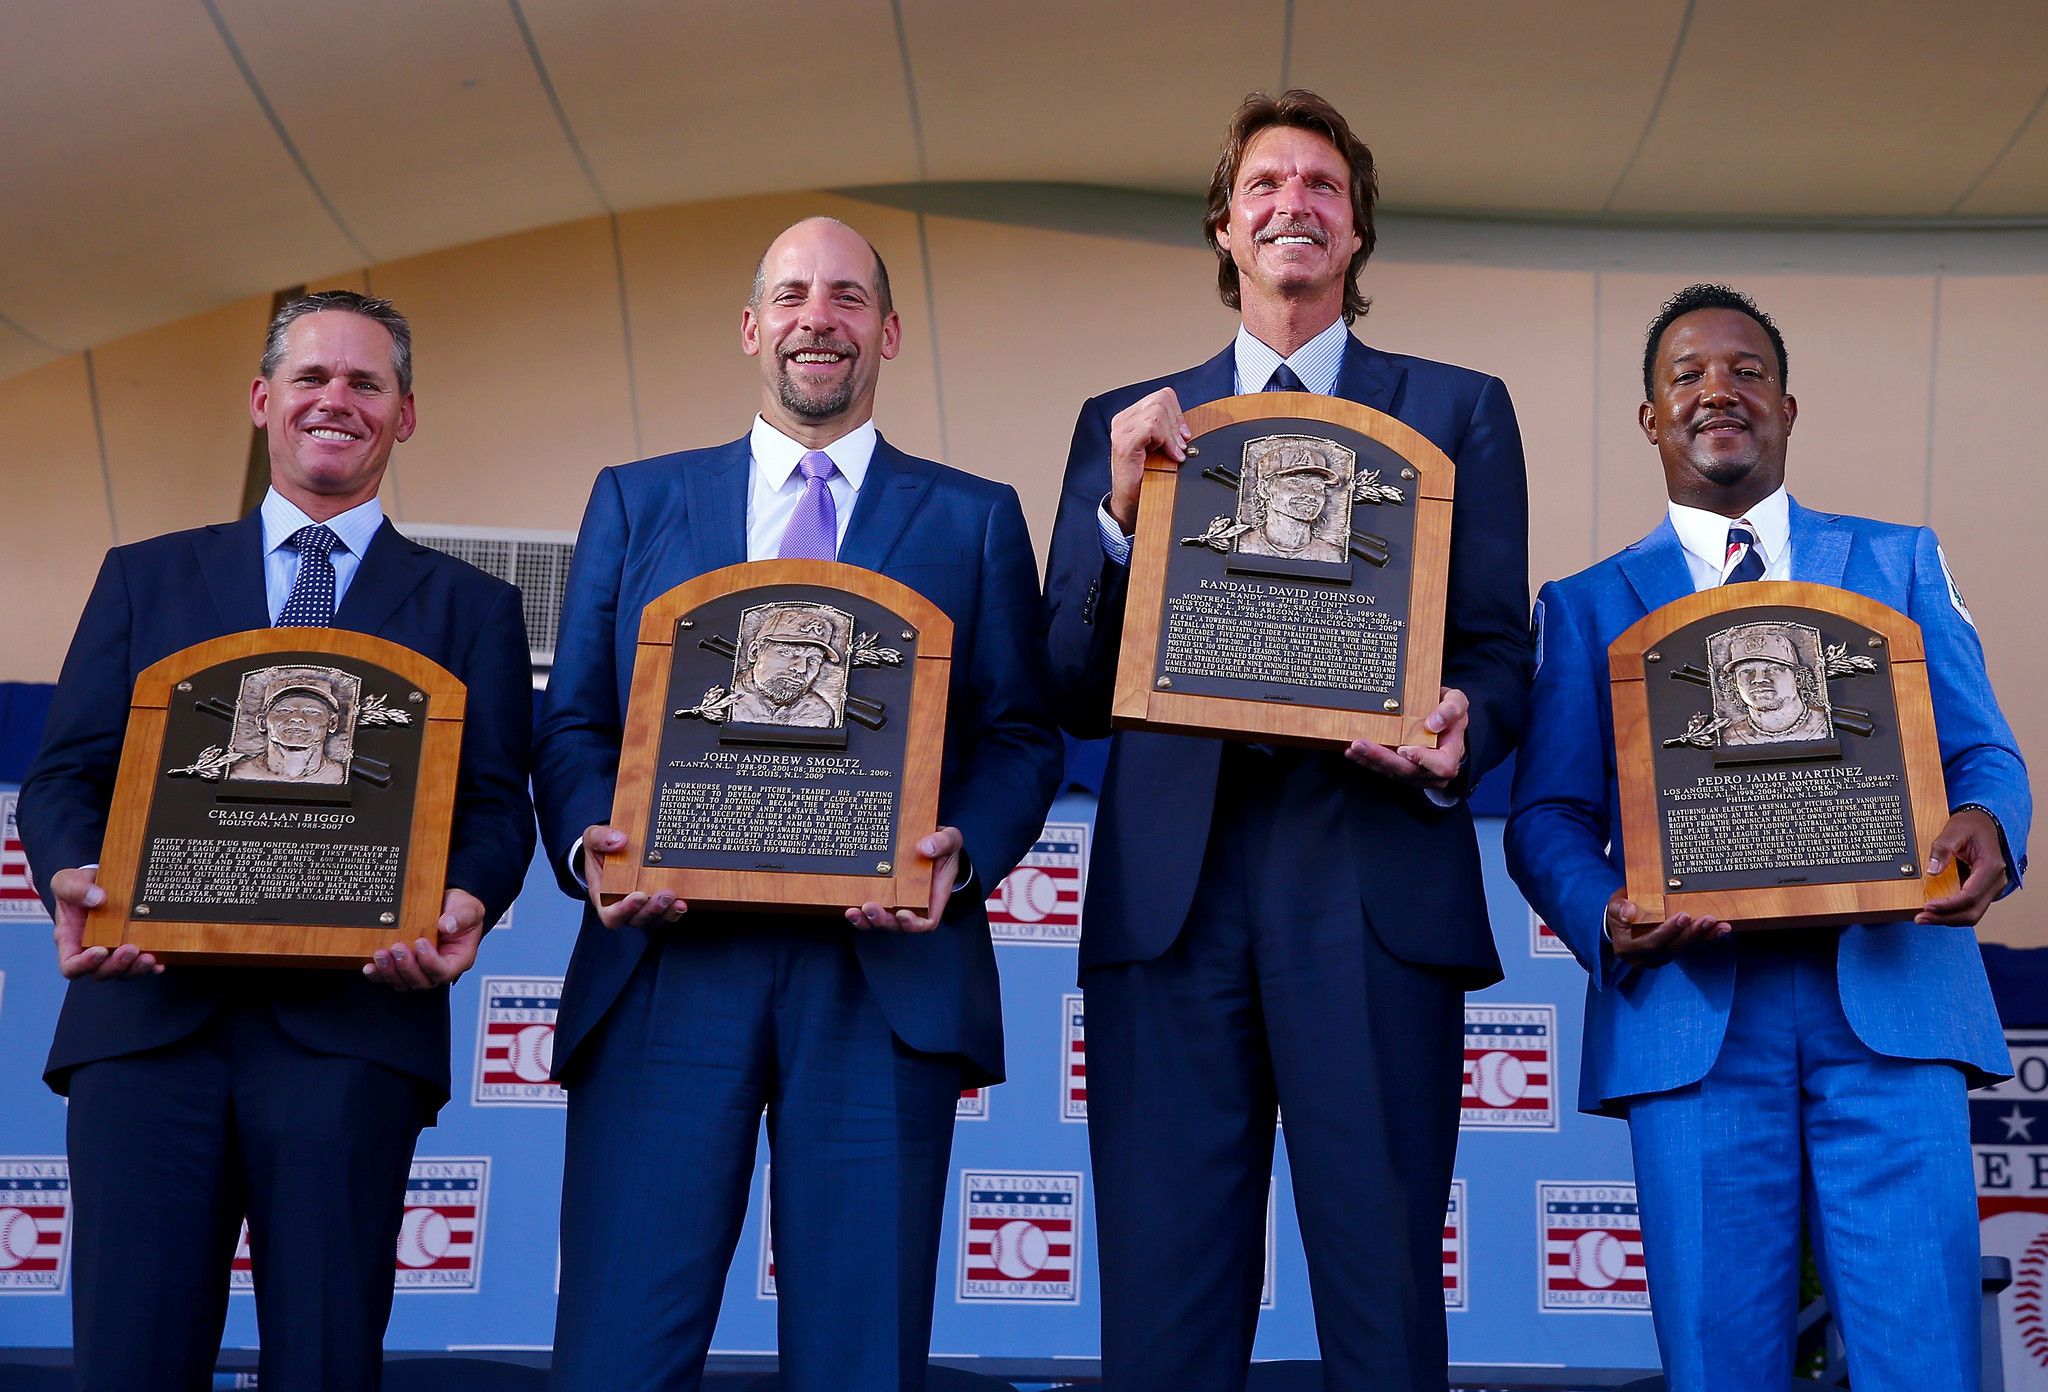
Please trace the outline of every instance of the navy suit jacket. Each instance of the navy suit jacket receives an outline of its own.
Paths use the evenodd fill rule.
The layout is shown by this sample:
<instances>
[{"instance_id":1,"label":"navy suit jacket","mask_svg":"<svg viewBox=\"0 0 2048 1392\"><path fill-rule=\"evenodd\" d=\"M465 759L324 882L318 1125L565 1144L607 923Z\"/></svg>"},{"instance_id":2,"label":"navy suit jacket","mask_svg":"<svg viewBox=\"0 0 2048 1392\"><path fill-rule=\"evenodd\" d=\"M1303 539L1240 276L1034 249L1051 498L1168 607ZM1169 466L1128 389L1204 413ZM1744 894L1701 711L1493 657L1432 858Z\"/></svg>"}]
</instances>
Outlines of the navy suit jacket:
<instances>
[{"instance_id":1,"label":"navy suit jacket","mask_svg":"<svg viewBox=\"0 0 2048 1392\"><path fill-rule=\"evenodd\" d=\"M901 581L937 605L956 624L938 812L941 824L958 826L978 880L993 886L1038 838L1061 770L1062 750L1044 703L1034 630L1037 590L1033 553L1014 489L905 454L879 438L838 558ZM651 600L697 575L747 560L745 518L751 449L743 439L606 469L598 477L579 533L556 656L538 733L535 784L545 844L564 890L580 900L587 894L568 870L570 849L588 825L609 823L641 613ZM953 895L941 925L926 935L848 929L872 991L895 1034L915 1050L963 1055L987 1080L1001 1079L1003 1064L999 989L984 903L971 888ZM560 1004L555 1060L556 1072L573 1083L576 1052L603 1018L654 939L646 927L604 928L587 905ZM687 934L719 919L694 912L666 932Z\"/></svg>"},{"instance_id":2,"label":"navy suit jacket","mask_svg":"<svg viewBox=\"0 0 2048 1392\"><path fill-rule=\"evenodd\" d=\"M64 663L42 744L21 790L19 821L24 847L44 884L55 870L99 862L134 682L144 667L201 641L270 625L264 580L261 517L253 512L238 521L158 537L109 551ZM481 899L489 926L512 903L532 854L535 824L525 783L531 728L530 660L518 591L465 563L409 541L387 522L376 532L336 614L335 626L386 638L436 661L465 683L468 696L446 882ZM162 1046L195 1032L229 997L268 999L283 1030L313 1051L363 1058L420 1079L438 1103L448 1096L450 1047L447 990L398 993L355 972L173 966L160 975L109 982L75 980L68 989L44 1076L61 1093L71 1068Z\"/></svg>"},{"instance_id":3,"label":"navy suit jacket","mask_svg":"<svg viewBox=\"0 0 2048 1392\"><path fill-rule=\"evenodd\" d=\"M1508 754L1519 738L1530 666L1527 630L1526 489L1521 439L1507 391L1500 380L1455 366L1377 351L1351 338L1333 394L1398 417L1440 447L1457 465L1442 680L1471 699L1466 761L1453 790L1463 792ZM1293 806L1303 834L1351 848L1332 862L1337 874L1356 877L1360 908L1388 952L1411 963L1448 968L1474 987L1499 979L1500 969L1485 908L1476 840L1468 807L1438 808L1417 790L1389 782L1331 754L1317 758L1322 786ZM1097 820L1081 952L1082 966L1153 959L1175 941L1192 905L1215 801L1223 743L1215 739L1123 730L1114 737ZM1108 423L1117 412L1162 386L1172 387L1184 409L1234 393L1234 353L1228 349L1191 371L1125 387L1086 402L1076 424L1048 569L1045 616L1048 672L1062 725L1083 739L1107 734L1129 569L1105 557L1096 512L1109 487Z\"/></svg>"},{"instance_id":4,"label":"navy suit jacket","mask_svg":"<svg viewBox=\"0 0 2048 1392\"><path fill-rule=\"evenodd\" d=\"M1532 700L1530 739L1518 763L1507 843L1510 873L1590 973L1580 1103L1588 1111L1620 1111L1623 1098L1680 1088L1705 1076L1719 1053L1737 979L1733 944L1705 944L1651 968L1617 959L1603 933L1606 903L1625 883L1607 648L1623 631L1653 610L1695 591L1682 546L1668 518L1649 536L1583 572L1543 586L1537 609L1541 657ZM1977 629L1958 611L1933 531L1804 509L1794 501L1789 511L1793 579L1853 590L1902 612L1919 624L1950 807L1974 802L1992 810L2006 838L2010 891L2023 873L2032 802L2025 766L1992 690ZM1881 1055L1954 1061L1979 1085L2010 1073L2009 1059L1973 928L1901 923L1849 926L1840 939L1836 972L1844 1013L1860 1039Z\"/></svg>"}]
</instances>

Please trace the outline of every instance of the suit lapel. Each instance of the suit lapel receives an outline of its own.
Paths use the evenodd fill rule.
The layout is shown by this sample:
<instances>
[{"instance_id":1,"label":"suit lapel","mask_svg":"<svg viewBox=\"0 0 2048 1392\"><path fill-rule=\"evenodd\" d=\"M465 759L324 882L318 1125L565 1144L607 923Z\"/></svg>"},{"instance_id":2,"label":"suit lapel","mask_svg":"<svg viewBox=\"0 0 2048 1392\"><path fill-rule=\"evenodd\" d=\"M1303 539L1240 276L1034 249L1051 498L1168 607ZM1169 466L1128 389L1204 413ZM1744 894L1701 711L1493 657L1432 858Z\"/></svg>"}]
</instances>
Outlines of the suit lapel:
<instances>
[{"instance_id":1,"label":"suit lapel","mask_svg":"<svg viewBox=\"0 0 2048 1392\"><path fill-rule=\"evenodd\" d=\"M747 484L751 455L750 438L743 436L683 471L691 546L698 552L690 574L700 574L747 560Z\"/></svg>"},{"instance_id":2,"label":"suit lapel","mask_svg":"<svg viewBox=\"0 0 2048 1392\"><path fill-rule=\"evenodd\" d=\"M334 616L336 627L372 634L377 634L391 616L428 573L427 549L402 536L386 517L375 533Z\"/></svg>"},{"instance_id":3,"label":"suit lapel","mask_svg":"<svg viewBox=\"0 0 2048 1392\"><path fill-rule=\"evenodd\" d=\"M1842 586L1851 547L1852 534L1835 515L1806 510L1794 500L1789 500L1789 530L1794 579L1837 587Z\"/></svg>"},{"instance_id":4,"label":"suit lapel","mask_svg":"<svg viewBox=\"0 0 2048 1392\"><path fill-rule=\"evenodd\" d=\"M838 560L880 572L935 478L935 466L899 451L878 435L875 451L859 493Z\"/></svg>"},{"instance_id":5,"label":"suit lapel","mask_svg":"<svg viewBox=\"0 0 2048 1392\"><path fill-rule=\"evenodd\" d=\"M259 512L251 512L237 522L207 528L193 539L199 567L217 611L223 634L270 627L265 580L262 527Z\"/></svg>"},{"instance_id":6,"label":"suit lapel","mask_svg":"<svg viewBox=\"0 0 2048 1392\"><path fill-rule=\"evenodd\" d=\"M1333 395L1358 402L1385 413L1393 413L1402 375L1390 358L1365 345L1354 337L1347 336L1346 347Z\"/></svg>"},{"instance_id":7,"label":"suit lapel","mask_svg":"<svg viewBox=\"0 0 2048 1392\"><path fill-rule=\"evenodd\" d=\"M1667 516L1653 532L1624 551L1620 558L1621 568L1642 604L1646 613L1694 592L1693 584L1677 534Z\"/></svg>"},{"instance_id":8,"label":"suit lapel","mask_svg":"<svg viewBox=\"0 0 2048 1392\"><path fill-rule=\"evenodd\" d=\"M1236 395L1234 339L1223 351L1211 359L1181 374L1172 384L1182 409Z\"/></svg>"}]
</instances>

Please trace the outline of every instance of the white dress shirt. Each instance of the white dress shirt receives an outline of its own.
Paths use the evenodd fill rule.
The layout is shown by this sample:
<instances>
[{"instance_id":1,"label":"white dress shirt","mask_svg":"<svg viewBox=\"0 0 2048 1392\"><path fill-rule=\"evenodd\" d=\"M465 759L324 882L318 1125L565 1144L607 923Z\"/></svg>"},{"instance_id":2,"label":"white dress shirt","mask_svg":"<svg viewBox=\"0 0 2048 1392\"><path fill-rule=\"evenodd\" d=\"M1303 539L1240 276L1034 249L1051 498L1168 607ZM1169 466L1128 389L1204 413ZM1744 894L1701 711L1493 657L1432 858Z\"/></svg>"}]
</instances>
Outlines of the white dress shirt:
<instances>
[{"instance_id":1,"label":"white dress shirt","mask_svg":"<svg viewBox=\"0 0 2048 1392\"><path fill-rule=\"evenodd\" d=\"M777 559L786 529L807 485L797 466L808 448L779 431L757 414L750 435L751 458L746 519L747 560ZM836 509L835 550L843 545L852 512L876 446L877 431L871 419L823 448L839 470L826 482Z\"/></svg>"},{"instance_id":2,"label":"white dress shirt","mask_svg":"<svg viewBox=\"0 0 2048 1392\"><path fill-rule=\"evenodd\" d=\"M1765 564L1765 580L1788 580L1792 576L1788 497L1782 485L1735 520L1714 512L1671 502L1667 505L1670 519L1680 541L1695 591L1721 586L1737 559L1728 557L1728 530L1735 521L1745 522L1756 538L1756 548Z\"/></svg>"},{"instance_id":3,"label":"white dress shirt","mask_svg":"<svg viewBox=\"0 0 2048 1392\"><path fill-rule=\"evenodd\" d=\"M274 626L295 584L299 567L298 550L285 544L297 531L315 522L273 488L267 492L259 508L263 537L266 599L271 622ZM384 518L379 499L374 497L324 522L339 542L328 555L335 572L335 605L338 612L362 558Z\"/></svg>"}]
</instances>

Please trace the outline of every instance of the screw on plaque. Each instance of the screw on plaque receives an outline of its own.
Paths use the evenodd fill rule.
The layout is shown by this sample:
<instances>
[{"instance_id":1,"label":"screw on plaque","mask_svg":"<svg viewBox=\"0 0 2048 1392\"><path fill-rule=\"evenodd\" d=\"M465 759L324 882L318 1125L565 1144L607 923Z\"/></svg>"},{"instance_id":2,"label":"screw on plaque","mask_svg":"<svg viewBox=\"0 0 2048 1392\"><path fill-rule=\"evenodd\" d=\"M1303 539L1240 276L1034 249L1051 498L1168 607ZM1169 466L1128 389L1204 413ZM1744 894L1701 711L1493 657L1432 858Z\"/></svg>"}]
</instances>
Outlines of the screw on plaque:
<instances>
[{"instance_id":1,"label":"screw on plaque","mask_svg":"<svg viewBox=\"0 0 2048 1392\"><path fill-rule=\"evenodd\" d=\"M1681 879L1677 878L1668 878L1666 883L1668 889L1677 889L1681 887L1682 883Z\"/></svg>"},{"instance_id":2,"label":"screw on plaque","mask_svg":"<svg viewBox=\"0 0 2048 1392\"><path fill-rule=\"evenodd\" d=\"M686 618L679 621L679 627L682 629L690 629L694 627L694 621Z\"/></svg>"},{"instance_id":3,"label":"screw on plaque","mask_svg":"<svg viewBox=\"0 0 2048 1392\"><path fill-rule=\"evenodd\" d=\"M906 628L901 631L901 640L906 642L914 640L916 636L916 631L910 628Z\"/></svg>"},{"instance_id":4,"label":"screw on plaque","mask_svg":"<svg viewBox=\"0 0 2048 1392\"><path fill-rule=\"evenodd\" d=\"M413 703L418 703L424 701L424 696L422 692L414 691L408 695L408 700Z\"/></svg>"},{"instance_id":5,"label":"screw on plaque","mask_svg":"<svg viewBox=\"0 0 2048 1392\"><path fill-rule=\"evenodd\" d=\"M1184 450L1187 457L1192 458L1199 457L1200 453L1199 448L1189 443Z\"/></svg>"},{"instance_id":6,"label":"screw on plaque","mask_svg":"<svg viewBox=\"0 0 2048 1392\"><path fill-rule=\"evenodd\" d=\"M193 690L193 684L189 681L185 681L177 684L176 689L181 692L189 692Z\"/></svg>"},{"instance_id":7,"label":"screw on plaque","mask_svg":"<svg viewBox=\"0 0 2048 1392\"><path fill-rule=\"evenodd\" d=\"M1903 863L1898 867L1902 875L1911 876L1916 874L1916 867L1911 864Z\"/></svg>"},{"instance_id":8,"label":"screw on plaque","mask_svg":"<svg viewBox=\"0 0 2048 1392\"><path fill-rule=\"evenodd\" d=\"M396 915L391 912L384 912L379 915L379 923L388 925L396 922Z\"/></svg>"},{"instance_id":9,"label":"screw on plaque","mask_svg":"<svg viewBox=\"0 0 2048 1392\"><path fill-rule=\"evenodd\" d=\"M148 916L151 912L151 907L145 903L141 903L134 906L132 912L136 916Z\"/></svg>"},{"instance_id":10,"label":"screw on plaque","mask_svg":"<svg viewBox=\"0 0 2048 1392\"><path fill-rule=\"evenodd\" d=\"M1157 679L1156 683L1156 687L1160 689L1172 689L1173 683L1170 677L1162 676Z\"/></svg>"},{"instance_id":11,"label":"screw on plaque","mask_svg":"<svg viewBox=\"0 0 2048 1392\"><path fill-rule=\"evenodd\" d=\"M1397 699L1389 698L1383 701L1383 709L1389 712L1397 712L1400 708L1401 702Z\"/></svg>"},{"instance_id":12,"label":"screw on plaque","mask_svg":"<svg viewBox=\"0 0 2048 1392\"><path fill-rule=\"evenodd\" d=\"M658 850L650 850L646 855L645 859L647 863L660 864L663 859L663 854Z\"/></svg>"},{"instance_id":13,"label":"screw on plaque","mask_svg":"<svg viewBox=\"0 0 2048 1392\"><path fill-rule=\"evenodd\" d=\"M1866 641L1868 647L1877 648L1883 646L1884 638L1877 636L1871 636Z\"/></svg>"},{"instance_id":14,"label":"screw on plaque","mask_svg":"<svg viewBox=\"0 0 2048 1392\"><path fill-rule=\"evenodd\" d=\"M877 863L876 868L876 873L881 874L889 874L892 870L892 863L888 861L882 861Z\"/></svg>"},{"instance_id":15,"label":"screw on plaque","mask_svg":"<svg viewBox=\"0 0 2048 1392\"><path fill-rule=\"evenodd\" d=\"M1655 650L1652 650L1645 653L1645 661L1651 663L1656 663L1661 662L1661 653Z\"/></svg>"},{"instance_id":16,"label":"screw on plaque","mask_svg":"<svg viewBox=\"0 0 2048 1392\"><path fill-rule=\"evenodd\" d=\"M1400 476L1405 480L1414 480L1417 476L1416 471L1412 468L1404 468L1401 471Z\"/></svg>"}]
</instances>

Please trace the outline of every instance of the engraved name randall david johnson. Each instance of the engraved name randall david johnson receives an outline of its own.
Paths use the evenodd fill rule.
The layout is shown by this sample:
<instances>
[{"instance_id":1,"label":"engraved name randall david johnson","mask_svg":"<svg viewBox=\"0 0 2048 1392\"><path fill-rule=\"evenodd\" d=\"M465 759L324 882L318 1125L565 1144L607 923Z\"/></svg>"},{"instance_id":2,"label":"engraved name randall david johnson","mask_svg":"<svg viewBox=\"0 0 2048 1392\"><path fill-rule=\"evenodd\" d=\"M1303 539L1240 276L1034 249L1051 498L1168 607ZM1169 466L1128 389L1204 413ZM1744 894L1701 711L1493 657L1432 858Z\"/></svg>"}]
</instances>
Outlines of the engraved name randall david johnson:
<instances>
[{"instance_id":1,"label":"engraved name randall david johnson","mask_svg":"<svg viewBox=\"0 0 2048 1392\"><path fill-rule=\"evenodd\" d=\"M362 678L336 667L289 663L242 673L234 705L214 695L196 701L197 710L230 723L226 744L205 746L188 764L166 770L169 777L308 785L345 785L352 777L380 786L389 782L390 767L382 761L362 756L354 750L358 728L413 724L412 712L392 706L386 694L361 695Z\"/></svg>"},{"instance_id":2,"label":"engraved name randall david johnson","mask_svg":"<svg viewBox=\"0 0 2048 1392\"><path fill-rule=\"evenodd\" d=\"M1712 711L1692 714L1685 730L1663 740L1664 748L1687 746L1719 751L1784 746L1788 756L1832 744L1839 730L1865 738L1876 731L1870 710L1833 701L1828 681L1876 671L1873 657L1849 654L1846 643L1825 645L1817 628L1788 621L1759 621L1734 625L1707 636L1705 669L1689 662L1669 670L1669 678L1708 688Z\"/></svg>"},{"instance_id":3,"label":"engraved name randall david johnson","mask_svg":"<svg viewBox=\"0 0 2048 1392\"><path fill-rule=\"evenodd\" d=\"M849 668L902 664L901 651L880 646L877 633L858 633L853 615L824 603L780 601L744 609L736 639L716 635L698 640L700 647L733 660L730 683L710 687L696 705L672 712L673 718L694 718L721 725L840 731L850 719L873 731L887 724L886 705L849 691Z\"/></svg>"},{"instance_id":4,"label":"engraved name randall david johnson","mask_svg":"<svg viewBox=\"0 0 2048 1392\"><path fill-rule=\"evenodd\" d=\"M1204 546L1223 554L1261 556L1346 566L1353 555L1375 566L1385 566L1392 557L1388 539L1353 527L1352 512L1356 505L1404 505L1407 499L1399 486L1378 483L1378 470L1358 471L1355 451L1332 440L1306 435L1273 435L1247 441L1243 448L1241 469L1213 466L1201 470L1201 478L1233 490L1237 494L1234 516L1216 516L1201 535L1180 538L1181 545Z\"/></svg>"}]
</instances>

